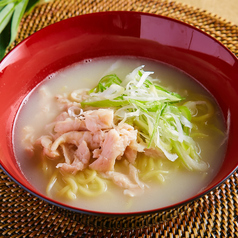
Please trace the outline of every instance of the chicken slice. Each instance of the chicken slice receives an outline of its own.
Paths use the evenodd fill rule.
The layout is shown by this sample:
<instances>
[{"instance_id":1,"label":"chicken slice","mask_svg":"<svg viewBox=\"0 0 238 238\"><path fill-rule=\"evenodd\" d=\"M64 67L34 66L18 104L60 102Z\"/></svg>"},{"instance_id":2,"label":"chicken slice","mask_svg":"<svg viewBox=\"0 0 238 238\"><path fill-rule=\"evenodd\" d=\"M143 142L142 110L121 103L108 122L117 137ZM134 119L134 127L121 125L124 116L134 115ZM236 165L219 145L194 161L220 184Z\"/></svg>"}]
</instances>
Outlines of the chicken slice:
<instances>
[{"instance_id":1,"label":"chicken slice","mask_svg":"<svg viewBox=\"0 0 238 238\"><path fill-rule=\"evenodd\" d=\"M137 156L137 150L136 150L131 146L132 142L125 150L125 156L130 163L134 164L135 161Z\"/></svg>"},{"instance_id":2,"label":"chicken slice","mask_svg":"<svg viewBox=\"0 0 238 238\"><path fill-rule=\"evenodd\" d=\"M66 118L63 120L57 121L55 124L54 131L57 133L62 134L71 131L84 131L88 130L94 132L101 130L107 129L111 129L113 125L113 110L109 109L99 109L97 110L92 110L83 112L81 116L72 118L70 117Z\"/></svg>"},{"instance_id":3,"label":"chicken slice","mask_svg":"<svg viewBox=\"0 0 238 238\"><path fill-rule=\"evenodd\" d=\"M71 164L74 158L74 154L75 150L70 146L66 146L65 144L61 144L60 146L62 150L65 161L65 163L70 164Z\"/></svg>"},{"instance_id":4,"label":"chicken slice","mask_svg":"<svg viewBox=\"0 0 238 238\"><path fill-rule=\"evenodd\" d=\"M132 164L129 164L129 173L130 179L131 177L133 181L142 189L144 189L145 185L144 183L139 180L138 171Z\"/></svg>"},{"instance_id":5,"label":"chicken slice","mask_svg":"<svg viewBox=\"0 0 238 238\"><path fill-rule=\"evenodd\" d=\"M58 121L63 121L69 117L69 114L68 113L64 111L65 112L60 113L55 119L56 123Z\"/></svg>"},{"instance_id":6,"label":"chicken slice","mask_svg":"<svg viewBox=\"0 0 238 238\"><path fill-rule=\"evenodd\" d=\"M124 189L124 194L132 197L140 195L144 192L144 189L146 185L139 180L138 173L137 169L133 166L134 165L129 164L129 174L127 175L119 172L111 171L106 172L105 175L107 178L112 179L113 182L118 186Z\"/></svg>"},{"instance_id":7,"label":"chicken slice","mask_svg":"<svg viewBox=\"0 0 238 238\"><path fill-rule=\"evenodd\" d=\"M84 112L83 115L85 116L85 120L86 128L90 131L95 132L99 130L111 129L113 126L113 110L111 109L100 109L96 110L92 110Z\"/></svg>"},{"instance_id":8,"label":"chicken slice","mask_svg":"<svg viewBox=\"0 0 238 238\"><path fill-rule=\"evenodd\" d=\"M89 131L72 131L65 133L56 139L53 143L51 147L52 152L56 151L59 146L60 145L64 143L72 144L77 146L78 147L80 143L81 143L84 139L87 144L90 150L93 150L99 147L101 147L100 146L104 139L105 132L101 131L99 131L95 133L93 133Z\"/></svg>"},{"instance_id":9,"label":"chicken slice","mask_svg":"<svg viewBox=\"0 0 238 238\"><path fill-rule=\"evenodd\" d=\"M124 145L126 146L125 153L124 151L125 156L129 162L133 164L134 163L137 156L137 152L143 152L144 150L144 146L140 145L137 141L137 129L136 131L133 127L126 123L122 123L124 124L120 124L116 129L119 133L121 137L122 137L124 141Z\"/></svg>"},{"instance_id":10,"label":"chicken slice","mask_svg":"<svg viewBox=\"0 0 238 238\"><path fill-rule=\"evenodd\" d=\"M112 171L108 171L107 173L106 171L106 177L111 178L114 183L115 184L120 187L126 189L137 188L138 186L137 184L133 183L129 177L129 176L119 172Z\"/></svg>"},{"instance_id":11,"label":"chicken slice","mask_svg":"<svg viewBox=\"0 0 238 238\"><path fill-rule=\"evenodd\" d=\"M149 157L156 158L166 158L163 152L158 148L145 148L144 151L145 155Z\"/></svg>"},{"instance_id":12,"label":"chicken slice","mask_svg":"<svg viewBox=\"0 0 238 238\"><path fill-rule=\"evenodd\" d=\"M121 158L124 154L126 149L130 144L132 141L136 141L137 137L137 131L131 126L125 123L125 124L119 126L114 129L112 129L106 134L105 139L105 140L102 145L101 149L98 150L93 153L93 157L98 159L96 159L91 165L90 163L90 168L94 169L98 171L103 172L109 171L114 169L115 160L117 159L121 159Z\"/></svg>"},{"instance_id":13,"label":"chicken slice","mask_svg":"<svg viewBox=\"0 0 238 238\"><path fill-rule=\"evenodd\" d=\"M78 171L82 171L83 170L88 166L89 162L91 156L90 151L88 147L86 142L83 140L80 144L78 148L75 152L74 156L74 160L70 165L69 160L68 158L65 163L61 163L57 164L56 168L61 168L61 170L74 174Z\"/></svg>"},{"instance_id":14,"label":"chicken slice","mask_svg":"<svg viewBox=\"0 0 238 238\"><path fill-rule=\"evenodd\" d=\"M56 95L55 98L60 105L61 105L61 109L64 110L69 110L67 109L73 106L81 107L81 104L77 102L73 102L70 100L69 100L67 95L65 94L61 95Z\"/></svg>"},{"instance_id":15,"label":"chicken slice","mask_svg":"<svg viewBox=\"0 0 238 238\"><path fill-rule=\"evenodd\" d=\"M83 140L75 152L75 160L80 160L83 164L85 169L88 165L91 157L91 154L86 142L86 141Z\"/></svg>"},{"instance_id":16,"label":"chicken slice","mask_svg":"<svg viewBox=\"0 0 238 238\"><path fill-rule=\"evenodd\" d=\"M123 123L116 127L115 128L122 138L123 138L125 146L128 146L131 142L132 141L136 141L137 139L137 130L136 130L130 125L126 123Z\"/></svg>"},{"instance_id":17,"label":"chicken slice","mask_svg":"<svg viewBox=\"0 0 238 238\"><path fill-rule=\"evenodd\" d=\"M105 139L102 145L101 155L99 152L99 157L92 163L89 166L90 168L98 171L103 172L109 171L114 169L114 166L116 158L122 154L124 154L123 153L125 149L122 142L123 142L118 133L115 129L111 129L105 136Z\"/></svg>"},{"instance_id":18,"label":"chicken slice","mask_svg":"<svg viewBox=\"0 0 238 238\"><path fill-rule=\"evenodd\" d=\"M77 117L75 118L67 118L63 121L60 121L56 122L54 129L55 132L61 134L63 134L67 132L74 131L83 131L87 130L85 122L85 120L81 118L77 118Z\"/></svg>"},{"instance_id":19,"label":"chicken slice","mask_svg":"<svg viewBox=\"0 0 238 238\"><path fill-rule=\"evenodd\" d=\"M42 145L43 149L43 153L48 156L52 158L58 157L60 155L58 151L57 152L57 147L56 149L52 151L51 146L52 148L53 141L52 137L48 135L43 135L45 136L42 136L38 139L36 140L35 144L39 144Z\"/></svg>"}]
</instances>

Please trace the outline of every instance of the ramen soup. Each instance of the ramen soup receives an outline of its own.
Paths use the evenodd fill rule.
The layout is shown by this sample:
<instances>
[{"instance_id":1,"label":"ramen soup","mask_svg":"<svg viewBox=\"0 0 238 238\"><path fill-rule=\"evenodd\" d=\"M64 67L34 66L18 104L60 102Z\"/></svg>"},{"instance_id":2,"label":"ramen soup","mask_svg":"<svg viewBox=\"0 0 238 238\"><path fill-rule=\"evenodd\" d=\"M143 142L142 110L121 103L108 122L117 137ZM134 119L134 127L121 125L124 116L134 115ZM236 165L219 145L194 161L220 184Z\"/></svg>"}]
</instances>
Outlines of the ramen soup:
<instances>
[{"instance_id":1,"label":"ramen soup","mask_svg":"<svg viewBox=\"0 0 238 238\"><path fill-rule=\"evenodd\" d=\"M35 88L24 101L16 119L14 130L14 143L16 156L22 171L31 184L43 194L54 199L82 209L106 212L128 212L150 210L174 204L182 201L199 193L214 178L220 167L226 150L226 132L222 113L213 97L198 83L187 75L167 65L145 59L123 58L104 58L84 61L51 75Z\"/></svg>"}]
</instances>

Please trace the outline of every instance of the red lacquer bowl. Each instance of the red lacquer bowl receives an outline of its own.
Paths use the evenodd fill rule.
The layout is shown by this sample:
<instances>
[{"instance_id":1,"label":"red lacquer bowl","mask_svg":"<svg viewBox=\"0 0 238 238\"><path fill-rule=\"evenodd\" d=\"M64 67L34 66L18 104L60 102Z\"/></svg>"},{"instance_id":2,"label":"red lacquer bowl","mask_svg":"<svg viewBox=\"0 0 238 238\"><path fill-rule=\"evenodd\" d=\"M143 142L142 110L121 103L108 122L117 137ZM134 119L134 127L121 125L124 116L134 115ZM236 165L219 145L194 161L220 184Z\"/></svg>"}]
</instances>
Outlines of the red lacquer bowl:
<instances>
[{"instance_id":1,"label":"red lacquer bowl","mask_svg":"<svg viewBox=\"0 0 238 238\"><path fill-rule=\"evenodd\" d=\"M238 60L232 53L215 39L195 28L179 21L155 15L131 12L106 12L84 15L62 21L47 27L30 36L11 51L2 61L0 67L0 162L3 169L10 177L25 189L48 202L67 209L79 212L101 215L134 215L165 211L185 204L204 195L222 183L238 168L238 152L237 148L238 140L237 134L238 130L238 112L237 108L238 98ZM32 89L50 74L74 63L85 59L106 56L115 56L126 55L143 57L161 61L180 69L193 77L208 89L218 102L224 114L229 135L228 146L225 158L221 168L217 175L207 187L197 195L179 203L166 207L130 213L107 213L81 209L69 206L51 199L40 193L26 180L19 167L14 156L12 140L12 131L15 118L22 101Z\"/></svg>"}]
</instances>

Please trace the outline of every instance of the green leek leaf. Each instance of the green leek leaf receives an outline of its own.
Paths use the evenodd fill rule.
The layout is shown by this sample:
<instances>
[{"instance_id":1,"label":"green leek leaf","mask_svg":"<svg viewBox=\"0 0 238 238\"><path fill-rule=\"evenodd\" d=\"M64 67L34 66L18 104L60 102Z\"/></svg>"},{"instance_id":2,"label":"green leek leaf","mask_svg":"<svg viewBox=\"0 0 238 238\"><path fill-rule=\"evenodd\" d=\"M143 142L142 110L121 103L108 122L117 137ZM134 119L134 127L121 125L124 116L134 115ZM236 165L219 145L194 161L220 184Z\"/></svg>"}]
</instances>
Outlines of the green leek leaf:
<instances>
[{"instance_id":1,"label":"green leek leaf","mask_svg":"<svg viewBox=\"0 0 238 238\"><path fill-rule=\"evenodd\" d=\"M11 36L10 43L12 43L15 39L17 35L18 27L22 18L26 8L29 1L30 0L24 0L20 1L15 7L15 10L13 14L11 29Z\"/></svg>"},{"instance_id":2,"label":"green leek leaf","mask_svg":"<svg viewBox=\"0 0 238 238\"><path fill-rule=\"evenodd\" d=\"M189 111L188 107L184 106L181 106L178 108L182 114L187 120L191 121L192 117L190 110Z\"/></svg>"},{"instance_id":3,"label":"green leek leaf","mask_svg":"<svg viewBox=\"0 0 238 238\"><path fill-rule=\"evenodd\" d=\"M164 111L167 106L166 102L159 111L158 109L155 116L155 120L153 132L152 132L148 146L149 149L151 147L151 143L153 142L155 134L159 125L159 122L160 118L162 115Z\"/></svg>"},{"instance_id":4,"label":"green leek leaf","mask_svg":"<svg viewBox=\"0 0 238 238\"><path fill-rule=\"evenodd\" d=\"M11 3L7 5L1 10L0 15L0 35L4 29L7 25L10 20L15 8L15 4L13 3Z\"/></svg>"},{"instance_id":5,"label":"green leek leaf","mask_svg":"<svg viewBox=\"0 0 238 238\"><path fill-rule=\"evenodd\" d=\"M7 46L8 47L10 39L11 27L11 22L9 21L7 25L4 29L0 35L0 60L4 57Z\"/></svg>"},{"instance_id":6,"label":"green leek leaf","mask_svg":"<svg viewBox=\"0 0 238 238\"><path fill-rule=\"evenodd\" d=\"M0 3L0 7L3 7L11 3L17 2L20 0L1 0Z\"/></svg>"},{"instance_id":7,"label":"green leek leaf","mask_svg":"<svg viewBox=\"0 0 238 238\"><path fill-rule=\"evenodd\" d=\"M122 81L116 76L118 75L112 74L111 75L107 75L105 76L101 79L96 87L89 91L89 93L96 92L94 93L102 92L108 88L113 84L118 84L119 86Z\"/></svg>"},{"instance_id":8,"label":"green leek leaf","mask_svg":"<svg viewBox=\"0 0 238 238\"><path fill-rule=\"evenodd\" d=\"M124 106L128 104L129 104L129 102L125 100L123 101L119 101L105 100L102 100L98 101L82 101L81 104L82 108L86 107L84 106L99 107L119 107Z\"/></svg>"}]
</instances>

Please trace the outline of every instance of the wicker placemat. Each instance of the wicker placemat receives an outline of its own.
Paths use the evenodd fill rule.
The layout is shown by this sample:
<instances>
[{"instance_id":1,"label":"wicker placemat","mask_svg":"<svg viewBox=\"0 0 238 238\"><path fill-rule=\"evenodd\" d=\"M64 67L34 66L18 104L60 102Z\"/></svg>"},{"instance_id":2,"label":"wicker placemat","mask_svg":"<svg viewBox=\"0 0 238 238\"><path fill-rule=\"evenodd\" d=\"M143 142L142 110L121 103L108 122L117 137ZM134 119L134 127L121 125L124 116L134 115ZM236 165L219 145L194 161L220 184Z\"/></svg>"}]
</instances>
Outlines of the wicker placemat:
<instances>
[{"instance_id":1,"label":"wicker placemat","mask_svg":"<svg viewBox=\"0 0 238 238\"><path fill-rule=\"evenodd\" d=\"M133 217L107 218L78 214L61 209L47 203L33 196L21 188L14 182L0 169L0 237L172 237L238 237L238 188L237 186L238 176L237 172L228 179L217 189L205 196L187 205L163 214L157 214ZM74 16L93 12L119 10L136 11L153 13L171 17L183 21L203 30L217 39L230 49L234 53L238 56L238 26L232 24L224 20L203 11L165 0L133 0L129 1L117 0L98 0L94 1L72 0L57 0L48 4L42 5L34 9L32 13L24 18L21 23L19 35L17 39L9 49L13 47L22 40L36 31L52 23Z\"/></svg>"}]
</instances>

